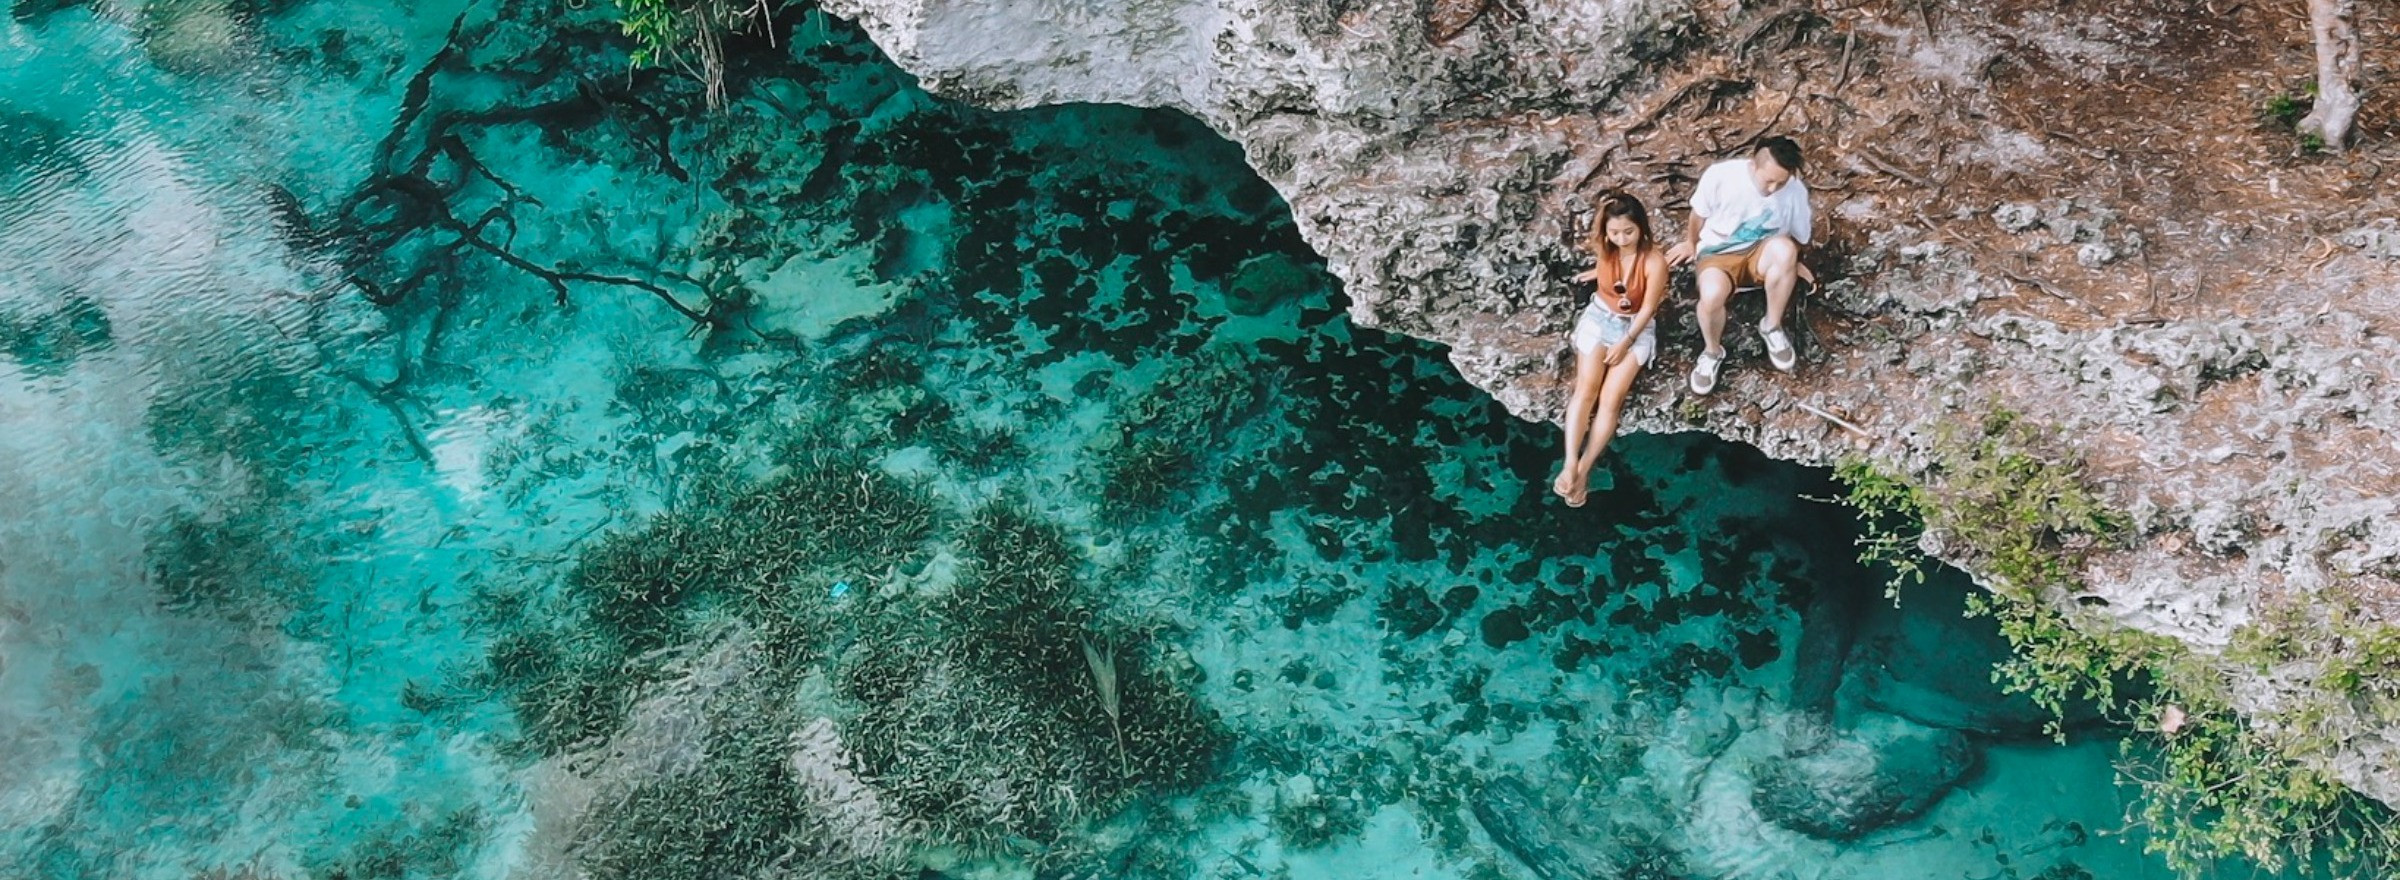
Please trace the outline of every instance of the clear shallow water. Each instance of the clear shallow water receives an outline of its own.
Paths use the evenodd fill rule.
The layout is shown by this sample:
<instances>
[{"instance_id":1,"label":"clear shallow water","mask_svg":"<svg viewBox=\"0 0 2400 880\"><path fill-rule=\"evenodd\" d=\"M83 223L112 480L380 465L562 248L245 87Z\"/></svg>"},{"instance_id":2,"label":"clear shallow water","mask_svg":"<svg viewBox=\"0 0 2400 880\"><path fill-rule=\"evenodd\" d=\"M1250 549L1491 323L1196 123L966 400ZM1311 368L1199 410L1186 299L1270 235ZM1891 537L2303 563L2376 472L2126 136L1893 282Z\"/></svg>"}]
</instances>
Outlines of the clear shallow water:
<instances>
[{"instance_id":1,"label":"clear shallow water","mask_svg":"<svg viewBox=\"0 0 2400 880\"><path fill-rule=\"evenodd\" d=\"M1647 877L2164 877L2125 835L2103 735L2067 747L1937 732L2001 701L1980 681L1991 639L1936 596L1893 612L1851 560L1851 527L1822 476L1699 437L1626 438L1585 511L1548 498L1552 435L1512 420L1452 376L1432 347L1347 328L1332 283L1230 145L1167 115L1093 106L994 116L930 100L843 25L806 16L781 51L746 54L730 108L701 114L688 83L625 69L589 12L524 3L462 12L460 5L202 4L74 7L0 24L0 502L0 876L571 877L608 851L606 804L627 791L588 781L630 766L584 748L530 749L516 700L476 677L511 635L576 627L576 564L604 540L843 450L931 501L934 539L889 567L796 572L784 588L859 613L976 582L966 522L1013 498L1072 546L1082 602L1214 720L1224 742L1190 785L1001 853L904 852L957 876L1324 877L1526 877L1567 870ZM1923 815L1835 844L1762 818L1761 782L1840 776L1879 754L1931 754L1961 744L1977 766ZM648 695L704 679L757 619L684 607ZM543 272L647 282L571 281L562 297ZM809 662L839 672L857 644ZM655 748L682 728L638 725Z\"/></svg>"}]
</instances>

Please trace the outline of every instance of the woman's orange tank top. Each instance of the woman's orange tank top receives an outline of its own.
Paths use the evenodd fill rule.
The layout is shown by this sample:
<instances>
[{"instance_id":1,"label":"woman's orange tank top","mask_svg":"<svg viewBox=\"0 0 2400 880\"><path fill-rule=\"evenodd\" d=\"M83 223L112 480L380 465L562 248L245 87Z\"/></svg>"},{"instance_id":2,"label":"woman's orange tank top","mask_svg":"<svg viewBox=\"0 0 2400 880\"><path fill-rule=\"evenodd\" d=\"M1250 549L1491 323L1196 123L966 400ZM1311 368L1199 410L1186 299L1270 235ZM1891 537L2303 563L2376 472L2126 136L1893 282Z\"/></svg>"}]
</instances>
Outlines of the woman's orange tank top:
<instances>
[{"instance_id":1,"label":"woman's orange tank top","mask_svg":"<svg viewBox=\"0 0 2400 880\"><path fill-rule=\"evenodd\" d=\"M1602 270L1595 275L1598 283L1594 296L1602 303L1604 308L1616 313L1630 315L1638 313L1645 302L1646 294L1647 273L1644 269L1649 255L1649 250L1646 246L1637 251L1631 263L1629 274L1633 277L1626 279L1626 299L1630 307L1619 309L1614 287L1618 279L1605 276L1618 270L1620 260L1598 259Z\"/></svg>"}]
</instances>

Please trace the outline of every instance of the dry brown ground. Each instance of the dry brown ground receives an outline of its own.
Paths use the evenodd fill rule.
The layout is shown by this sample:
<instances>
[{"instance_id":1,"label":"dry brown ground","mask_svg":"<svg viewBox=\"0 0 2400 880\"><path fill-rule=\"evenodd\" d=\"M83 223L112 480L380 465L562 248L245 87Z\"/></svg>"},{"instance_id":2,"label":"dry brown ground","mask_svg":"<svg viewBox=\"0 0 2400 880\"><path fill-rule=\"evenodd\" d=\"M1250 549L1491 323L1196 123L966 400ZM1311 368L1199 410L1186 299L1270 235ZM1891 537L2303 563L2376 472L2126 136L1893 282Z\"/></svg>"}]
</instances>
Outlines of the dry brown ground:
<instances>
[{"instance_id":1,"label":"dry brown ground","mask_svg":"<svg viewBox=\"0 0 2400 880\"><path fill-rule=\"evenodd\" d=\"M1554 120L1592 143L1584 191L1625 184L1661 203L1678 223L1700 164L1768 132L1792 134L1810 153L1824 246L1811 250L1820 274L1867 275L1889 268L1861 258L1871 233L1910 221L1987 276L2009 279L2015 296L1981 301L1976 311L2028 314L2076 331L2172 322L2349 311L2384 333L2400 328L2400 269L2335 242L2335 236L2400 210L2400 4L2362 3L2368 98L2348 152L2313 152L2267 117L2276 95L2301 95L2316 70L2303 0L2166 0L2150 3L2055 0L1814 0L1703 14L1701 43L1721 51L1688 54L1629 89L1630 106L1604 109L1597 120ZM2139 254L2093 269L2077 263L2075 247L2045 234L2009 234L1992 218L1996 206L2064 198L2116 213L2111 239L2136 231L2145 243ZM2383 460L2347 473L2383 484L2346 487L2368 496L2400 493L2385 426L2353 424L2295 440L2289 452L2300 462L2358 460L2362 448ZM2098 478L2150 479L2141 462L2104 436L2082 449ZM2175 417L2196 424L2234 425L2247 389L2233 386L2197 401ZM1804 309L1805 333L1819 341L1853 337L1883 318ZM2370 603L2400 612L2400 587L2361 583ZM1840 216L1844 202L1862 207L1855 220Z\"/></svg>"},{"instance_id":2,"label":"dry brown ground","mask_svg":"<svg viewBox=\"0 0 2400 880\"><path fill-rule=\"evenodd\" d=\"M1870 194L1882 202L1878 220L1915 216L1940 239L1974 254L1985 271L2014 277L2032 296L2017 309L2077 328L2322 306L2278 297L2336 253L2334 234L2394 213L2391 185L2400 181L2400 81L2375 89L2400 59L2400 10L2364 3L2370 87L2356 146L2344 153L2311 153L2263 118L2270 99L2303 89L2315 71L2302 0L2172 0L2156 3L1869 0L1794 4L1736 14L1707 24L1751 51L1738 56L1702 55L1660 72L1645 101L1601 120L1602 130L1622 133L1622 151L1608 157L1613 176L1649 181L1658 192L1684 192L1698 169L1687 157L1719 155L1763 131L1793 134L1819 158L1855 157L1858 162L1822 162L1807 175L1822 204ZM1991 221L1996 205L2069 196L2103 202L2149 242L2144 257L2092 270L2076 264L2071 247L2027 248ZM2357 284L2333 304L2381 316L2395 311L2390 301ZM1866 230L1835 218L1828 229L1832 252L1856 252ZM2044 160L2008 162L2011 135L2028 136Z\"/></svg>"}]
</instances>

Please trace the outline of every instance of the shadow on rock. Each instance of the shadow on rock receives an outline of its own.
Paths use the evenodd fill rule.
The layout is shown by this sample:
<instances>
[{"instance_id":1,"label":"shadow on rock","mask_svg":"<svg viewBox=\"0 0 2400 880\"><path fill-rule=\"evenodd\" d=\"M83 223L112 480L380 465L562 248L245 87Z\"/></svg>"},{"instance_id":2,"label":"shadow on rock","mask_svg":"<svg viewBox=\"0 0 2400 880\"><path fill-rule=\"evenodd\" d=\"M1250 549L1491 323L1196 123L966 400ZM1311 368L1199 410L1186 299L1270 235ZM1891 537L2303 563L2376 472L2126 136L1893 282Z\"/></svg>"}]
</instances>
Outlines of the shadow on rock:
<instances>
[{"instance_id":1,"label":"shadow on rock","mask_svg":"<svg viewBox=\"0 0 2400 880\"><path fill-rule=\"evenodd\" d=\"M1785 758L1760 768L1752 801L1764 817L1778 825L1821 839L1845 841L1921 816L1981 766L1981 750L1961 732L1926 727L1896 716L1873 715L1848 730L1823 729L1795 735Z\"/></svg>"},{"instance_id":2,"label":"shadow on rock","mask_svg":"<svg viewBox=\"0 0 2400 880\"><path fill-rule=\"evenodd\" d=\"M2027 739L2044 736L2054 720L2072 730L2102 723L2098 708L2083 700L2068 704L2062 720L2024 694L2003 693L1993 682L1993 669L2012 655L1994 620L1965 614L1965 597L1976 588L1962 577L1940 577L1910 591L1898 609L1885 600L1864 602L1856 625L1855 644L1843 667L1842 704L1903 717L1920 724L1996 739Z\"/></svg>"},{"instance_id":3,"label":"shadow on rock","mask_svg":"<svg viewBox=\"0 0 2400 880\"><path fill-rule=\"evenodd\" d=\"M1530 786L1516 777L1501 777L1478 791L1472 805L1474 816L1498 847L1522 863L1539 880L1677 880L1687 877L1679 854L1636 828L1622 827L1611 833L1594 834L1576 824L1560 820L1545 807Z\"/></svg>"}]
</instances>

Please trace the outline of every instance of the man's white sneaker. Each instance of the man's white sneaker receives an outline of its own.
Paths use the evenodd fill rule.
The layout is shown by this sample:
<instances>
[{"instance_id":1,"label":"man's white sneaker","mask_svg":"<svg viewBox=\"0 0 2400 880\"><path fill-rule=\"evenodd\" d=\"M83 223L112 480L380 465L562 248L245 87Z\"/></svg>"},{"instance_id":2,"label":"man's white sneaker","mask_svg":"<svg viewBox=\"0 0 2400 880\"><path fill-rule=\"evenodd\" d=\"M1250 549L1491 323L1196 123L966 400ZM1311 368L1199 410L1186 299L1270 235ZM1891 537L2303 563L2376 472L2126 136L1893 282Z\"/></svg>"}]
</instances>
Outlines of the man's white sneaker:
<instances>
[{"instance_id":1,"label":"man's white sneaker","mask_svg":"<svg viewBox=\"0 0 2400 880\"><path fill-rule=\"evenodd\" d=\"M1761 337L1765 344L1771 365L1777 370L1788 373L1793 371L1797 364L1796 351L1785 332L1780 327L1769 329L1761 327L1760 331Z\"/></svg>"},{"instance_id":2,"label":"man's white sneaker","mask_svg":"<svg viewBox=\"0 0 2400 880\"><path fill-rule=\"evenodd\" d=\"M1689 385L1692 392L1698 395L1707 395L1713 391L1717 383L1719 369L1724 359L1722 355L1713 355L1703 352L1696 362L1689 378Z\"/></svg>"}]
</instances>

